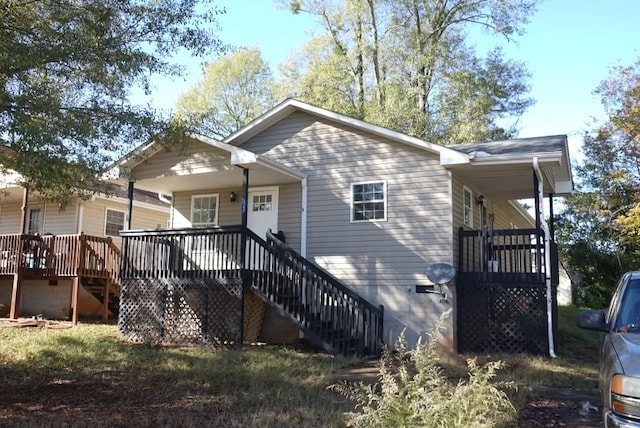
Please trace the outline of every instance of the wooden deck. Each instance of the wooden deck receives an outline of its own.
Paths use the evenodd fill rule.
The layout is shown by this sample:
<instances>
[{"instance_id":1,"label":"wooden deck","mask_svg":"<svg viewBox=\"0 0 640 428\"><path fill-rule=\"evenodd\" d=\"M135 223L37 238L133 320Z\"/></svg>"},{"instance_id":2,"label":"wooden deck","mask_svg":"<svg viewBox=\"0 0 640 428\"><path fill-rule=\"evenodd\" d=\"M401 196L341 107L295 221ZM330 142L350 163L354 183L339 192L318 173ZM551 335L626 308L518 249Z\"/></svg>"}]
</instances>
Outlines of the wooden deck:
<instances>
[{"instance_id":1,"label":"wooden deck","mask_svg":"<svg viewBox=\"0 0 640 428\"><path fill-rule=\"evenodd\" d=\"M77 322L77 307L78 289L85 281L95 284L99 282L105 309L103 317L107 317L108 311L109 295L119 295L121 254L119 248L113 243L111 238L91 236L83 234L61 235L43 235L9 234L0 236L0 276L13 276L13 284L10 317L15 319L18 315L21 284L23 280L42 279L73 278L74 283L73 300L73 321Z\"/></svg>"}]
</instances>

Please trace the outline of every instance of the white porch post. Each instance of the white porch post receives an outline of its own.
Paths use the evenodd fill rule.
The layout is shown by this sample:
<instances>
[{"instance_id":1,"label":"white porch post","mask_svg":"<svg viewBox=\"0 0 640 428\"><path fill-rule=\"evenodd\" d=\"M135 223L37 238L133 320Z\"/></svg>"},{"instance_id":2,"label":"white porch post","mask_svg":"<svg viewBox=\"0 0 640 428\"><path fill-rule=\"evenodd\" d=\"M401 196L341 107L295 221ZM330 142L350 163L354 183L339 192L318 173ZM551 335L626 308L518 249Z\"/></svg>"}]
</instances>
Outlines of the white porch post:
<instances>
[{"instance_id":1,"label":"white porch post","mask_svg":"<svg viewBox=\"0 0 640 428\"><path fill-rule=\"evenodd\" d=\"M548 226L544 220L544 191L543 176L538 163L538 157L533 157L533 167L535 172L537 187L536 203L537 209L536 217L539 219L539 223L544 232L544 250L545 276L547 300L547 316L548 332L549 354L552 359L556 357L554 346L553 325L553 307L551 269L551 251L550 232Z\"/></svg>"}]
</instances>

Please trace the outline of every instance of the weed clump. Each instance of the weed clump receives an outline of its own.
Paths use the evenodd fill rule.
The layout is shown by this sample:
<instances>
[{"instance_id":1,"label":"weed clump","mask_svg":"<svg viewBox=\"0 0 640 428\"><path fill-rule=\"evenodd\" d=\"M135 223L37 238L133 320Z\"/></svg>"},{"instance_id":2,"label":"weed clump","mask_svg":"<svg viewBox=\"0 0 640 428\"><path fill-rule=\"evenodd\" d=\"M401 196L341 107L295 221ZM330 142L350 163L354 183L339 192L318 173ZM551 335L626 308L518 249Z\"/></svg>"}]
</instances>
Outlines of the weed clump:
<instances>
[{"instance_id":1,"label":"weed clump","mask_svg":"<svg viewBox=\"0 0 640 428\"><path fill-rule=\"evenodd\" d=\"M408 350L403 332L397 340L395 351L385 348L379 364L378 382L374 384L340 382L329 387L355 403L355 411L346 414L347 424L352 427L459 427L463 426L484 427L504 426L513 420L518 415L505 390L516 387L511 383L494 383L493 379L503 363L497 360L480 366L475 359L467 359L468 379L449 380L438 363L440 355L437 344L437 333L442 327L442 318L432 332L426 335L427 339L424 343L421 337L413 349Z\"/></svg>"}]
</instances>

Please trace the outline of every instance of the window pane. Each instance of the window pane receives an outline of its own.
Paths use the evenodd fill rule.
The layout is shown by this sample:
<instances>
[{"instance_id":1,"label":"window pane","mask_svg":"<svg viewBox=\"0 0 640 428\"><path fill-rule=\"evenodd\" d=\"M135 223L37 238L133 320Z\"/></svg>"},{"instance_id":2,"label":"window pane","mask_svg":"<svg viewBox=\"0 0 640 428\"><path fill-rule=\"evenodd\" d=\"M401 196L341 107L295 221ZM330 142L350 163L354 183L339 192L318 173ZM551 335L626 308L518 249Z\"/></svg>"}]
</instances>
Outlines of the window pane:
<instances>
[{"instance_id":1,"label":"window pane","mask_svg":"<svg viewBox=\"0 0 640 428\"><path fill-rule=\"evenodd\" d=\"M216 224L216 216L217 196L205 196L201 197L194 197L193 202L192 223L195 225L199 225L203 226Z\"/></svg>"},{"instance_id":2,"label":"window pane","mask_svg":"<svg viewBox=\"0 0 640 428\"><path fill-rule=\"evenodd\" d=\"M111 210L107 210L106 214L105 231L105 235L110 236L118 236L120 231L124 229L125 213L123 212Z\"/></svg>"},{"instance_id":3,"label":"window pane","mask_svg":"<svg viewBox=\"0 0 640 428\"><path fill-rule=\"evenodd\" d=\"M356 184L352 185L352 193L353 197L352 204L352 217L353 221L385 220L385 207L386 201L385 186L384 182L376 182L370 183Z\"/></svg>"},{"instance_id":4,"label":"window pane","mask_svg":"<svg viewBox=\"0 0 640 428\"><path fill-rule=\"evenodd\" d=\"M29 213L28 232L30 234L37 234L41 233L41 209L31 209Z\"/></svg>"}]
</instances>

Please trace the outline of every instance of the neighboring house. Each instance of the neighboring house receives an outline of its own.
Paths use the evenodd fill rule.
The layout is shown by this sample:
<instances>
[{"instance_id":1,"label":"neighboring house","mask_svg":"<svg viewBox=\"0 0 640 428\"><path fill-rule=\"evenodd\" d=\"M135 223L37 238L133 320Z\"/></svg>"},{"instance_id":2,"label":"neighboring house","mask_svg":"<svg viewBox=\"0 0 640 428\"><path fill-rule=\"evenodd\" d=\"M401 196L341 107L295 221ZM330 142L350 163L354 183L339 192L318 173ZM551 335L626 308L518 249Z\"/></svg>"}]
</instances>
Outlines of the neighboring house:
<instances>
[{"instance_id":1,"label":"neighboring house","mask_svg":"<svg viewBox=\"0 0 640 428\"><path fill-rule=\"evenodd\" d=\"M64 319L87 315L108 315L109 296L117 298L119 293L120 243L120 231L128 228L129 199L126 191L116 187L110 196L97 194L87 200L76 197L63 207L56 203L46 201L33 192L26 192L18 184L20 179L15 175L3 176L0 200L0 305L0 316L42 316L46 318ZM150 193L139 190L134 194L132 227L148 229L166 228L169 215L169 204ZM75 279L78 284L76 296L74 289ZM78 299L78 304L74 305L74 299Z\"/></svg>"},{"instance_id":2,"label":"neighboring house","mask_svg":"<svg viewBox=\"0 0 640 428\"><path fill-rule=\"evenodd\" d=\"M131 323L121 317L120 332L138 338L154 329L162 330L156 338L167 339L167 325L178 325L174 337L186 334L178 319L188 318L189 339L220 339L221 332L209 333L212 306L230 308L225 292L231 297L252 291L268 305L260 335L276 342L290 341L300 333L335 353L351 353L345 342L354 341L360 354L379 352L375 340L393 344L403 330L409 344L434 326L443 313L452 310L441 337L444 345L462 352L501 349L553 353L553 320L557 265L553 231L546 228L543 197L562 197L574 191L566 136L554 136L444 147L303 103L288 99L220 142L196 135L188 151L171 151L153 142L125 158L109 172L113 180L141 189L172 196L170 230L158 232L123 232L125 252L129 245L130 258L123 270L123 303L130 298ZM435 263L449 263L456 269L456 280L441 289L426 277L427 267ZM148 316L137 311L144 305L146 312L162 308L157 316L175 321L140 326ZM516 200L534 198L537 218L532 218ZM175 307L155 298L168 295ZM234 236L231 244L223 244L223 237ZM236 311L246 319L247 306ZM266 233L281 231L280 240ZM244 287L232 288L233 280L243 283ZM229 342L243 339L241 330ZM223 293L211 298L211 289Z\"/></svg>"}]
</instances>

